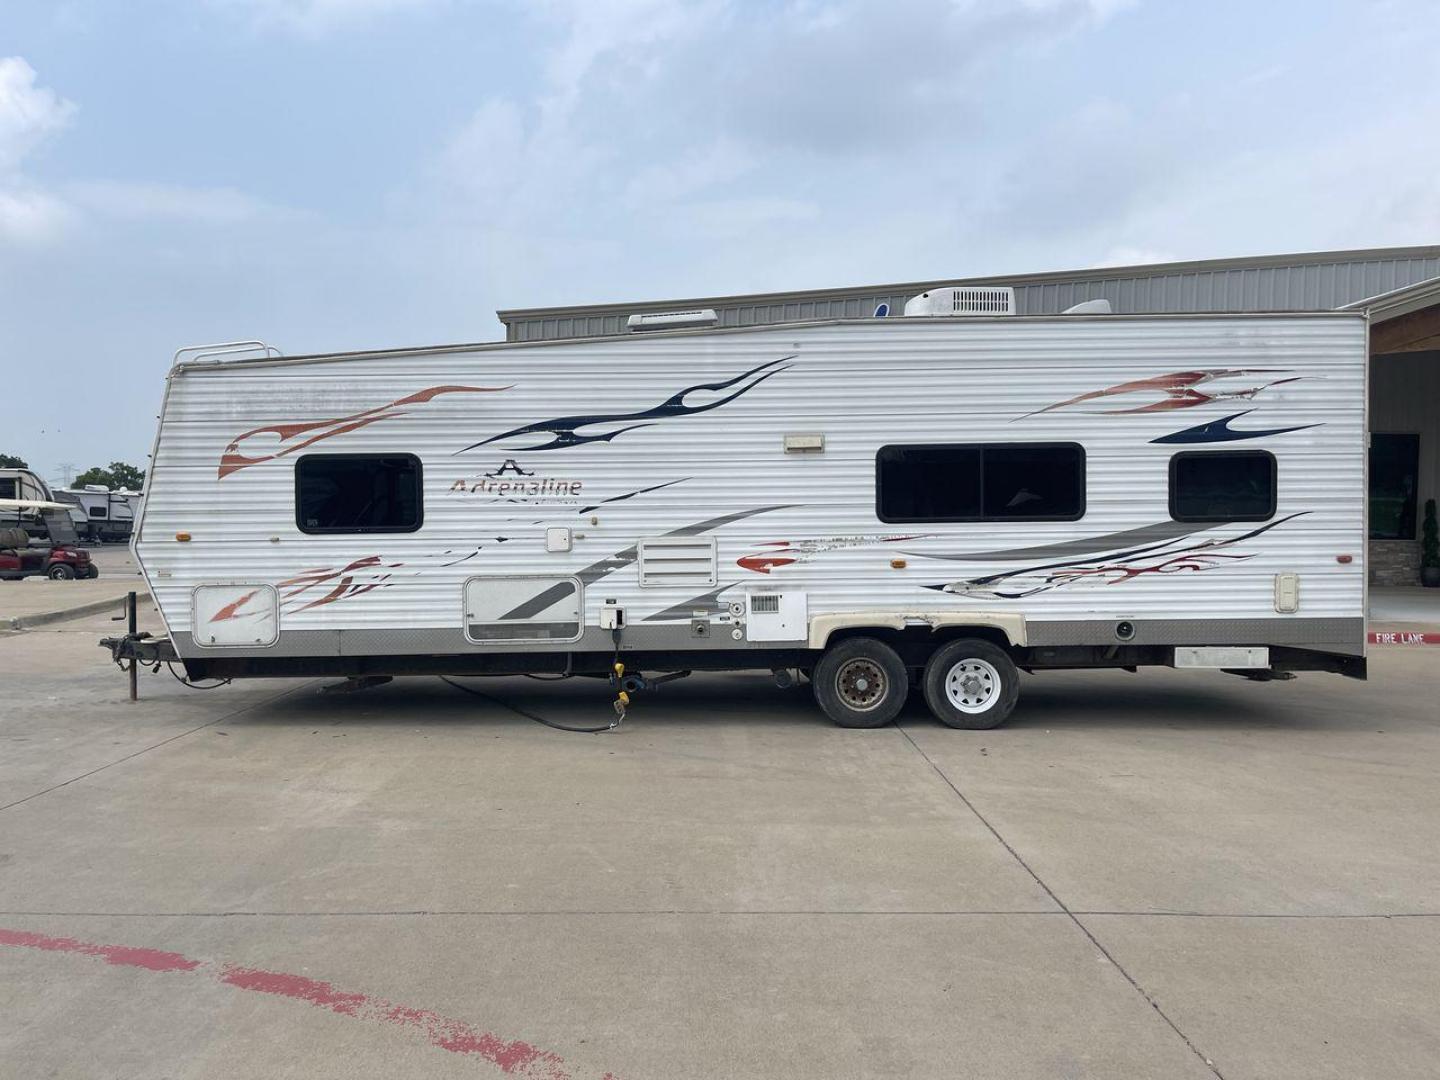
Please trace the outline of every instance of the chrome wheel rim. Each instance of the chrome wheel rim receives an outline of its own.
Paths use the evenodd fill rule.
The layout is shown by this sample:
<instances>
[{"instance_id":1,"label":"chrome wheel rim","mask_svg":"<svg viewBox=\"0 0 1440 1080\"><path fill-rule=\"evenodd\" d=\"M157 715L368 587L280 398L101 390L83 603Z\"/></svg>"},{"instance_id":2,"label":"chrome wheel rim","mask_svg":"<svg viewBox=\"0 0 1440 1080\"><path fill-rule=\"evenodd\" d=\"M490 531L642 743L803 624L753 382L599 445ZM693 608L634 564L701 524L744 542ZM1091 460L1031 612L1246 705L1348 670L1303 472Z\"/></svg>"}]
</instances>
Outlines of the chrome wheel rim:
<instances>
[{"instance_id":1,"label":"chrome wheel rim","mask_svg":"<svg viewBox=\"0 0 1440 1080\"><path fill-rule=\"evenodd\" d=\"M988 662L977 658L968 658L955 663L946 674L945 683L946 696L950 704L963 713L970 714L982 713L992 707L999 698L1002 690L1001 678L995 667Z\"/></svg>"},{"instance_id":2,"label":"chrome wheel rim","mask_svg":"<svg viewBox=\"0 0 1440 1080\"><path fill-rule=\"evenodd\" d=\"M863 657L850 660L842 665L836 674L836 687L838 695L847 708L861 712L870 711L878 707L888 694L888 682L884 670L873 660Z\"/></svg>"}]
</instances>

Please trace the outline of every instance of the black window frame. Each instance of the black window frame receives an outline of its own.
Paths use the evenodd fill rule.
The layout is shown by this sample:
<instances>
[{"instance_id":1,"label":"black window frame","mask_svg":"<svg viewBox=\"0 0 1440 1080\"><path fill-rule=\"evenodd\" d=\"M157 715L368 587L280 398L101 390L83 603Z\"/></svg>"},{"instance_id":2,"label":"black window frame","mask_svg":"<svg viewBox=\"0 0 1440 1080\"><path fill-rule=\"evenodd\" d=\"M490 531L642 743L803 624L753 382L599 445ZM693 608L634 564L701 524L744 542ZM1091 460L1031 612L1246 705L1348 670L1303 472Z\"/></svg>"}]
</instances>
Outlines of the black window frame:
<instances>
[{"instance_id":1,"label":"black window frame","mask_svg":"<svg viewBox=\"0 0 1440 1080\"><path fill-rule=\"evenodd\" d=\"M1168 509L1172 520L1187 523L1255 522L1272 520L1278 511L1278 461L1271 451L1259 449L1230 450L1193 450L1176 452L1169 458L1168 473ZM1218 457L1266 459L1270 462L1269 510L1263 514L1195 515L1182 516L1177 511L1177 495L1176 482L1177 466L1181 459Z\"/></svg>"},{"instance_id":2,"label":"black window frame","mask_svg":"<svg viewBox=\"0 0 1440 1080\"><path fill-rule=\"evenodd\" d=\"M875 513L878 520L888 524L928 524L967 523L1018 524L1077 521L1084 517L1088 508L1088 459L1084 445L1073 441L1017 441L1013 442L962 443L942 442L884 444L875 453ZM948 450L979 451L980 457L978 495L979 515L934 517L889 517L884 514L882 456L891 449L918 450ZM984 454L989 449L1072 449L1078 452L1080 477L1079 506L1077 513L1064 515L1024 516L989 516L984 513Z\"/></svg>"},{"instance_id":3,"label":"black window frame","mask_svg":"<svg viewBox=\"0 0 1440 1080\"><path fill-rule=\"evenodd\" d=\"M405 452L367 452L363 453L324 453L300 455L296 459L293 471L294 516L297 529L305 535L406 534L416 532L424 526L425 510L423 462L416 454ZM332 527L310 527L305 525L302 518L300 469L306 461L340 459L353 461L374 460L390 460L403 457L413 463L416 477L416 504L417 516L414 524L403 527L346 526Z\"/></svg>"}]
</instances>

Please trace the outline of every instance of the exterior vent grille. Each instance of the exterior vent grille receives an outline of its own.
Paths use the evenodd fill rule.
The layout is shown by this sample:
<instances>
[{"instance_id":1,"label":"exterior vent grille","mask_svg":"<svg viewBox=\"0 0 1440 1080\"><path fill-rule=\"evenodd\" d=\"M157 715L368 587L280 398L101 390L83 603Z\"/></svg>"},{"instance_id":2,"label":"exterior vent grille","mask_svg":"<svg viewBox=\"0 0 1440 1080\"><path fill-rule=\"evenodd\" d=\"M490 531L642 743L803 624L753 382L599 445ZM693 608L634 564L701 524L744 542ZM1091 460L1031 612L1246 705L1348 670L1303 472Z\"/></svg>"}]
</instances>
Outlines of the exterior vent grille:
<instances>
[{"instance_id":1,"label":"exterior vent grille","mask_svg":"<svg viewBox=\"0 0 1440 1080\"><path fill-rule=\"evenodd\" d=\"M905 306L905 316L994 316L1014 314L1014 291L1012 287L972 286L956 286L931 290L910 299Z\"/></svg>"},{"instance_id":2,"label":"exterior vent grille","mask_svg":"<svg viewBox=\"0 0 1440 1080\"><path fill-rule=\"evenodd\" d=\"M751 612L755 614L777 614L780 609L780 596L776 594L762 594L751 597L750 606Z\"/></svg>"},{"instance_id":3,"label":"exterior vent grille","mask_svg":"<svg viewBox=\"0 0 1440 1080\"><path fill-rule=\"evenodd\" d=\"M664 537L639 541L638 558L640 584L645 587L681 586L690 587L715 585L717 576L717 554L715 538L681 537Z\"/></svg>"},{"instance_id":4,"label":"exterior vent grille","mask_svg":"<svg viewBox=\"0 0 1440 1080\"><path fill-rule=\"evenodd\" d=\"M714 309L696 309L694 310L631 315L627 320L627 328L632 332L715 325L719 319Z\"/></svg>"}]
</instances>

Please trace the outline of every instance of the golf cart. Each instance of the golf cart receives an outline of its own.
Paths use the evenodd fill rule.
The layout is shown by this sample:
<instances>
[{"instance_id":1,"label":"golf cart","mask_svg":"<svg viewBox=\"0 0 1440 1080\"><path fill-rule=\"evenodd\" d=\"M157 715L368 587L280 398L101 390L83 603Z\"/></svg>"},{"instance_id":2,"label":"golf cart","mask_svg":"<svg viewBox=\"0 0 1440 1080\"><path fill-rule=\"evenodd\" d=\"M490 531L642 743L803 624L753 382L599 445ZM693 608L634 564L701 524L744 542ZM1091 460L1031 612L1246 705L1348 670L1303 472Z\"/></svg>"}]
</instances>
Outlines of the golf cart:
<instances>
[{"instance_id":1,"label":"golf cart","mask_svg":"<svg viewBox=\"0 0 1440 1080\"><path fill-rule=\"evenodd\" d=\"M98 569L91 560L90 553L79 546L79 539L65 505L41 500L0 498L0 580L17 580L25 577L43 575L53 580L99 577ZM36 521L42 524L49 542L32 545L27 523L33 528Z\"/></svg>"}]
</instances>

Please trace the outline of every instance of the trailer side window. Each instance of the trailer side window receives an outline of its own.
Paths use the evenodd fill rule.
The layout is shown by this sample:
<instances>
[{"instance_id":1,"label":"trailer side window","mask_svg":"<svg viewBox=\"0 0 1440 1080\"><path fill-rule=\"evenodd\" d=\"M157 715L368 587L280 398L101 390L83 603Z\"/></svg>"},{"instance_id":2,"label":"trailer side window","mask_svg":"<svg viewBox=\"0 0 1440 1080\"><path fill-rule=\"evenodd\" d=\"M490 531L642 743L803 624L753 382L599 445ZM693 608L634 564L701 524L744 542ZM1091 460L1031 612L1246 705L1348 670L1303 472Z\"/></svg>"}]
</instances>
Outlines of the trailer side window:
<instances>
[{"instance_id":1,"label":"trailer side window","mask_svg":"<svg viewBox=\"0 0 1440 1080\"><path fill-rule=\"evenodd\" d=\"M1085 511L1085 457L1083 447L1072 443L1017 443L1013 444L943 444L883 446L877 454L877 516L885 522L1034 521L1077 520Z\"/></svg>"},{"instance_id":2,"label":"trailer side window","mask_svg":"<svg viewBox=\"0 0 1440 1080\"><path fill-rule=\"evenodd\" d=\"M297 526L305 533L349 533L410 532L419 529L423 518L421 462L413 455L356 454L352 455L323 454L300 457L295 468Z\"/></svg>"},{"instance_id":3,"label":"trailer side window","mask_svg":"<svg viewBox=\"0 0 1440 1080\"><path fill-rule=\"evenodd\" d=\"M1258 521L1270 519L1276 511L1277 485L1276 459L1267 451L1181 452L1171 457L1169 503L1172 518L1178 521Z\"/></svg>"}]
</instances>

